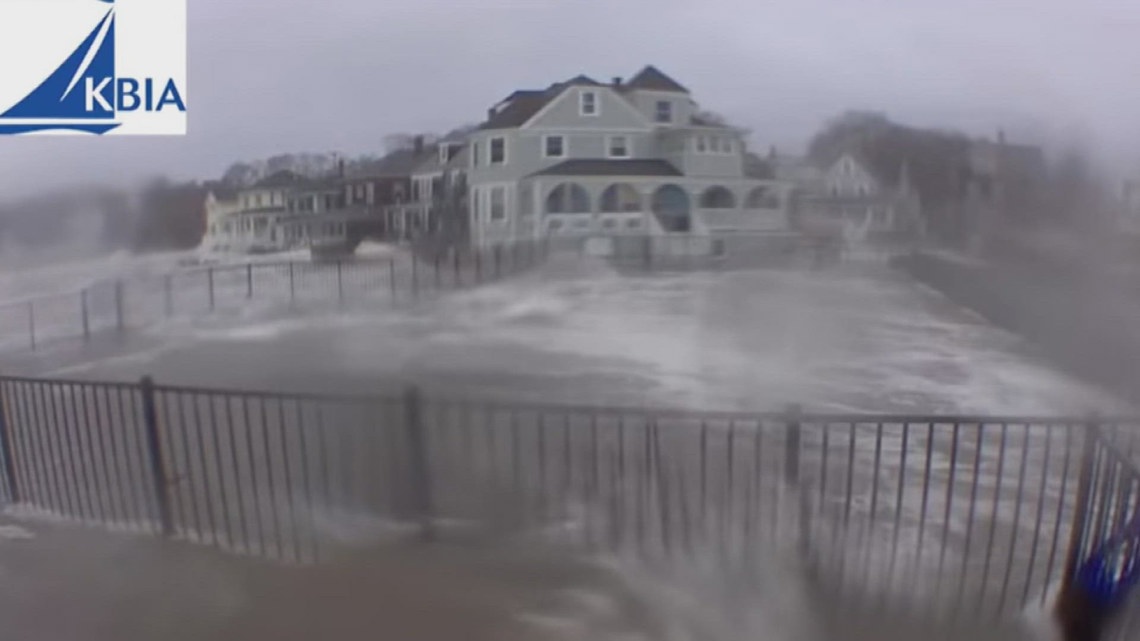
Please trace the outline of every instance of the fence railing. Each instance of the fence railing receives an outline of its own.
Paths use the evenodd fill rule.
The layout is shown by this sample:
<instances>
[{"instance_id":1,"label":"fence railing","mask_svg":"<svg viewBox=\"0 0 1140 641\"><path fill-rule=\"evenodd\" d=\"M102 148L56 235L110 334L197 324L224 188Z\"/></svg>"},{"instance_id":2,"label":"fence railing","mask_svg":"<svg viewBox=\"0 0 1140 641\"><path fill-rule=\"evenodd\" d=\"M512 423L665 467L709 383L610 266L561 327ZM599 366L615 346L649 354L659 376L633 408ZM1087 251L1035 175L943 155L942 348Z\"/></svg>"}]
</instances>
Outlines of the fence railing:
<instances>
[{"instance_id":1,"label":"fence railing","mask_svg":"<svg viewBox=\"0 0 1140 641\"><path fill-rule=\"evenodd\" d=\"M367 258L314 262L262 262L237 265L198 267L172 273L128 278L96 283L79 291L0 303L0 349L18 348L36 350L61 339L89 340L96 334L110 330L123 331L181 315L207 314L229 309L239 309L256 302L291 306L332 305L344 307L379 301L405 302L428 294L472 286L530 269L545 259L546 247L542 242L526 242L483 249L460 249L444 252L401 252L385 258Z\"/></svg>"},{"instance_id":2,"label":"fence railing","mask_svg":"<svg viewBox=\"0 0 1140 641\"><path fill-rule=\"evenodd\" d=\"M1132 468L1089 420L964 417L841 416L707 413L507 404L430 398L415 389L368 397L279 394L133 384L4 378L0 380L0 490L18 508L114 527L140 530L273 559L304 562L321 557L347 528L406 529L427 537L460 522L495 534L537 534L578 548L623 553L652 562L714 562L730 573L757 571L773 548L798 542L810 550L824 585L865 610L892 604L950 619L1006 616L1041 596L1091 544L1133 513L1140 483Z\"/></svg>"}]
</instances>

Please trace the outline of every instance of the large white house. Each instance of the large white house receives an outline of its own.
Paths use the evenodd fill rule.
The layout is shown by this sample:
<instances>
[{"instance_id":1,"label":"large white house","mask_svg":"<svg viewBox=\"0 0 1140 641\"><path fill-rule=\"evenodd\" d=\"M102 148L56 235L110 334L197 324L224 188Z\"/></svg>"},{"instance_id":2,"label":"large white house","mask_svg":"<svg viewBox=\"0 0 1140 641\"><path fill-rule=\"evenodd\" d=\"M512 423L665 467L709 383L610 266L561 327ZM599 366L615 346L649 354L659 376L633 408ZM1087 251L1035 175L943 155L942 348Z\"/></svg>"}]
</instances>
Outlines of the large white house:
<instances>
[{"instance_id":1,"label":"large white house","mask_svg":"<svg viewBox=\"0 0 1140 641\"><path fill-rule=\"evenodd\" d=\"M479 247L542 237L637 234L655 236L715 236L786 229L790 184L748 176L744 165L745 143L743 130L703 119L688 89L650 65L625 82L619 77L606 84L582 75L538 90L517 90L489 109L485 122L468 139L471 241Z\"/></svg>"}]
</instances>

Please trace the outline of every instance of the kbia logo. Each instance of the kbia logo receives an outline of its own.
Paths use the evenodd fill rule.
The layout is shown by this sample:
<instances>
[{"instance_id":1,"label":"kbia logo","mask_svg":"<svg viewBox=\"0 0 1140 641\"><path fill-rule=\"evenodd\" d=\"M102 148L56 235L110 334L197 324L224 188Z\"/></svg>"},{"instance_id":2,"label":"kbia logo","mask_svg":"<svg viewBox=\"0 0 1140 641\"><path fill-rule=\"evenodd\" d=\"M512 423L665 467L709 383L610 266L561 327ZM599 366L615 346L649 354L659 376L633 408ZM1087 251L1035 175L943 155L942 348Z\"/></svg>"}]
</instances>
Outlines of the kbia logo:
<instances>
[{"instance_id":1,"label":"kbia logo","mask_svg":"<svg viewBox=\"0 0 1140 641\"><path fill-rule=\"evenodd\" d=\"M185 0L56 0L48 4L39 0L3 0L0 10L19 19L21 30L6 34L0 24L0 58L16 59L5 55L4 46L17 38L15 50L36 60L26 65L13 65L0 70L0 134L53 133L57 134L182 135L186 132L185 53ZM85 35L77 46L73 45L79 35Z\"/></svg>"},{"instance_id":2,"label":"kbia logo","mask_svg":"<svg viewBox=\"0 0 1140 641\"><path fill-rule=\"evenodd\" d=\"M92 113L97 107L105 111L135 111L141 108L148 112L160 111L165 107L173 107L185 113L185 105L173 79L168 79L156 101L154 79L148 78L143 81L144 94L140 96L140 83L137 79L125 78L114 79L109 77L103 78L96 86L95 79L88 77L85 81L85 110ZM108 94L112 79L116 80L114 93Z\"/></svg>"}]
</instances>

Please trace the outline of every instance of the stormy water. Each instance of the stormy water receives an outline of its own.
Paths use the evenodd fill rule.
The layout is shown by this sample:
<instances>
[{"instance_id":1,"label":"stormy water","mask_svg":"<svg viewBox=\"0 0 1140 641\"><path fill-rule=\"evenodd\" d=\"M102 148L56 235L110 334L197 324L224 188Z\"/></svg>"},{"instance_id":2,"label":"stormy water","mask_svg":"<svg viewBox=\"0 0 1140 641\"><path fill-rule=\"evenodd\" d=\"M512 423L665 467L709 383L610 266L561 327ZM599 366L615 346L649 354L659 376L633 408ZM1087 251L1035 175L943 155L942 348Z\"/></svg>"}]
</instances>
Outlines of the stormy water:
<instances>
[{"instance_id":1,"label":"stormy water","mask_svg":"<svg viewBox=\"0 0 1140 641\"><path fill-rule=\"evenodd\" d=\"M808 412L842 413L1083 415L1124 409L1117 400L1051 368L1029 345L872 261L853 261L836 268L630 274L579 257L555 257L539 272L395 307L382 301L344 311L309 308L297 311L264 301L207 317L186 314L139 331L146 336L114 356L66 361L38 373L94 380L133 380L147 373L163 384L302 392L379 393L416 383L429 398L465 397L512 402L747 412L780 411L795 403ZM269 566L191 546L75 529L41 518L20 525L29 535L0 540L0 574L10 618L33 638L59 638L60 626L85 625L95 639L151 638L157 628L168 638L309 638L322 633L345 639L403 635L409 638L582 639L829 639L815 592L797 561L790 533L778 533L746 574L725 564L720 541L706 540L681 563L646 563L634 552L579 553L544 544L549 533L516 530L489 537L452 537L435 547L407 546L384 524L360 514L327 513L320 525L334 552L324 563L299 567ZM182 256L167 255L141 259L122 256L96 263L56 267L17 279L64 291L92 278L175 268ZM52 600L70 602L82 615L53 621L17 604ZM776 510L793 510L794 501L782 501Z\"/></svg>"}]
</instances>

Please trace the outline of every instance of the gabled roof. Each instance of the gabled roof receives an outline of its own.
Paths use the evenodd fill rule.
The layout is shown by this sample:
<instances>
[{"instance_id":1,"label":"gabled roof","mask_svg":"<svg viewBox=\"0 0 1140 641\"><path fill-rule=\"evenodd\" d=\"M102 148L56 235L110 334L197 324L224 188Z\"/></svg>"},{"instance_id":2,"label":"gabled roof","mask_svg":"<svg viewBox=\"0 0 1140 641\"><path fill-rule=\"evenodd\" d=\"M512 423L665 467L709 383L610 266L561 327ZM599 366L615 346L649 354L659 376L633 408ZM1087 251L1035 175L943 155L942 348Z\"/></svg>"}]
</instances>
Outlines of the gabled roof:
<instances>
[{"instance_id":1,"label":"gabled roof","mask_svg":"<svg viewBox=\"0 0 1140 641\"><path fill-rule=\"evenodd\" d=\"M531 176L682 176L681 172L668 161L655 159L576 159L561 162L543 170L529 175Z\"/></svg>"},{"instance_id":2,"label":"gabled roof","mask_svg":"<svg viewBox=\"0 0 1140 641\"><path fill-rule=\"evenodd\" d=\"M655 91L676 92L688 94L689 90L667 75L652 65L648 65L622 86L625 88L649 90Z\"/></svg>"},{"instance_id":3,"label":"gabled roof","mask_svg":"<svg viewBox=\"0 0 1140 641\"><path fill-rule=\"evenodd\" d=\"M824 172L829 171L845 156L849 156L863 168L881 187L892 187L898 184L904 163L893 164L884 160L878 162L869 155L854 149L848 149L833 155L823 167Z\"/></svg>"},{"instance_id":4,"label":"gabled roof","mask_svg":"<svg viewBox=\"0 0 1140 641\"><path fill-rule=\"evenodd\" d=\"M479 129L485 130L494 129L514 128L523 125L544 107L561 95L568 88L574 86L589 86L600 87L604 85L584 75L579 75L566 81L555 83L543 90L519 90L514 92L500 103L505 105L480 125Z\"/></svg>"}]
</instances>

